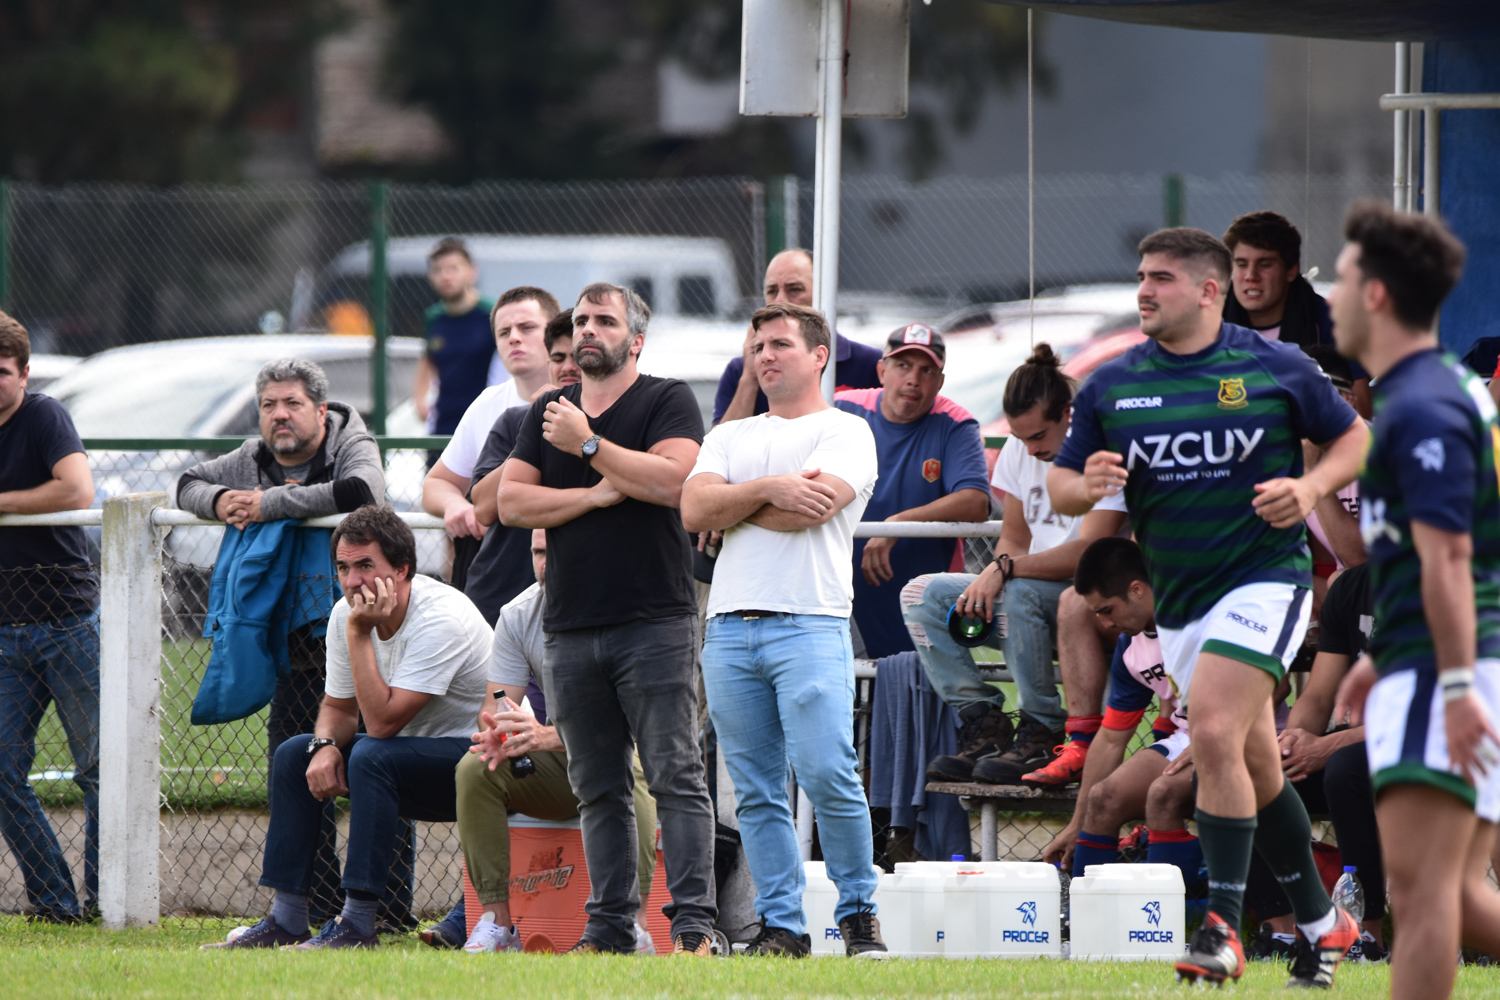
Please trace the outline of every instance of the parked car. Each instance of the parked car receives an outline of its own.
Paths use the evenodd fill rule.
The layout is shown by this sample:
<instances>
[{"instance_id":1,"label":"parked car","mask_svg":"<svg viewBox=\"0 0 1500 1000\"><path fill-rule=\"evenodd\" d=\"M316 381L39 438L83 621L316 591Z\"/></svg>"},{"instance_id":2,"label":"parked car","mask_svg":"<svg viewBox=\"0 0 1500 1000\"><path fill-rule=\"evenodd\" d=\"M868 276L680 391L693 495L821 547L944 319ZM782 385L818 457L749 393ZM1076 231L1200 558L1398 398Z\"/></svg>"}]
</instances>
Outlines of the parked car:
<instances>
[{"instance_id":1,"label":"parked car","mask_svg":"<svg viewBox=\"0 0 1500 1000\"><path fill-rule=\"evenodd\" d=\"M331 398L350 403L368 419L372 405L369 361L373 343L369 338L308 335L203 338L149 343L109 350L84 360L48 387L48 392L66 406L82 438L138 438L251 437L259 434L254 387L254 376L266 362L283 357L298 357L318 362L329 376ZM98 506L108 497L134 492L163 491L172 496L181 473L211 454L192 450L129 451L90 450ZM207 574L217 554L223 527L174 528L164 544L174 568L168 580L173 610L200 615L207 592ZM422 344L409 338L392 338L388 343L390 399L407 399ZM420 497L420 475L415 484L388 481L388 495L397 509L414 509ZM97 558L97 529L92 529L91 545ZM432 560L419 558L419 568L428 572Z\"/></svg>"},{"instance_id":2,"label":"parked car","mask_svg":"<svg viewBox=\"0 0 1500 1000\"><path fill-rule=\"evenodd\" d=\"M40 391L79 364L82 359L69 355L40 353L30 355L29 365L28 390L33 391Z\"/></svg>"}]
</instances>

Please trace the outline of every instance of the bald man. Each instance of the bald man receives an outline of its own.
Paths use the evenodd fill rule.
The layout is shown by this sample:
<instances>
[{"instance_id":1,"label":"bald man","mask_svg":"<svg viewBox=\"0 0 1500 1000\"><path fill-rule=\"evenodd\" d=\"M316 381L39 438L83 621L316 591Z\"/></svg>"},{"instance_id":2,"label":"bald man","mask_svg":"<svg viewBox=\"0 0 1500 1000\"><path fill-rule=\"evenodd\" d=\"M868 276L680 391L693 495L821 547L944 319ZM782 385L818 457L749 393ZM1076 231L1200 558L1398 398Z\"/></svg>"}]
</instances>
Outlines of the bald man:
<instances>
[{"instance_id":1,"label":"bald man","mask_svg":"<svg viewBox=\"0 0 1500 1000\"><path fill-rule=\"evenodd\" d=\"M766 396L759 390L753 367L746 364L754 339L753 329L747 336L743 356L730 361L721 377L714 404L714 425L768 412L769 406ZM790 248L775 255L767 266L764 281L765 304L786 303L809 307L813 306L813 262L811 252L801 248ZM881 388L881 383L875 367L882 357L879 349L855 342L835 333L835 374L837 390Z\"/></svg>"}]
</instances>

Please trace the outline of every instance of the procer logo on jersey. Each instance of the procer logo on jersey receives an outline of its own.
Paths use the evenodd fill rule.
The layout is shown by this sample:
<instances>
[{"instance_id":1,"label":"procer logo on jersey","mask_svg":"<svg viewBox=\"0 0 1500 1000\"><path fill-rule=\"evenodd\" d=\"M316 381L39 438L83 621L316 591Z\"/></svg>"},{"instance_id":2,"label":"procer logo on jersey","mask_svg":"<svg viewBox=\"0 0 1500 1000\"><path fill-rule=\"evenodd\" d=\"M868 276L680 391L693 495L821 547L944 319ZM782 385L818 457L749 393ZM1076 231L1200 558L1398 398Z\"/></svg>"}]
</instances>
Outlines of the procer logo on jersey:
<instances>
[{"instance_id":1,"label":"procer logo on jersey","mask_svg":"<svg viewBox=\"0 0 1500 1000\"><path fill-rule=\"evenodd\" d=\"M1133 397L1117 399L1115 405L1115 410L1129 410L1153 408L1159 408L1163 406L1163 398L1159 396Z\"/></svg>"},{"instance_id":2,"label":"procer logo on jersey","mask_svg":"<svg viewBox=\"0 0 1500 1000\"><path fill-rule=\"evenodd\" d=\"M1128 940L1132 942L1155 943L1173 943L1174 935L1171 930L1149 929L1133 929L1128 932ZM1140 908L1145 915L1147 924L1154 928L1159 928L1162 917L1161 903L1157 901L1150 901Z\"/></svg>"},{"instance_id":3,"label":"procer logo on jersey","mask_svg":"<svg viewBox=\"0 0 1500 1000\"><path fill-rule=\"evenodd\" d=\"M1134 469L1138 461L1153 469L1193 468L1202 464L1219 465L1245 461L1263 440L1266 429L1257 427L1248 437L1242 428L1223 429L1221 435L1211 431L1187 431L1175 435L1163 434L1144 435L1139 441L1131 439L1126 454L1126 471ZM1205 472L1211 477L1228 475L1227 470Z\"/></svg>"},{"instance_id":4,"label":"procer logo on jersey","mask_svg":"<svg viewBox=\"0 0 1500 1000\"><path fill-rule=\"evenodd\" d=\"M1031 929L1004 929L1002 933L1002 942L1027 943L1050 943L1048 931ZM1019 914L1024 928L1035 928L1038 917L1038 903L1034 901L1025 901L1015 908Z\"/></svg>"}]
</instances>

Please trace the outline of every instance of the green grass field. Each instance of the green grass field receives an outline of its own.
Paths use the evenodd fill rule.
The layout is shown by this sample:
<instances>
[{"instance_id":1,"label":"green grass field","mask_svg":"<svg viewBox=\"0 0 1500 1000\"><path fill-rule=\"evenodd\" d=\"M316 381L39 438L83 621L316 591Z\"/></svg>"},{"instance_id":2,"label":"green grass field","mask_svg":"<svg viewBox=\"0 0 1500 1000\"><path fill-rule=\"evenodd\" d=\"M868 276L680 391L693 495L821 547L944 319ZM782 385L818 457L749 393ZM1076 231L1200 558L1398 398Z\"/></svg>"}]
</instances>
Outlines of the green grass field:
<instances>
[{"instance_id":1,"label":"green grass field","mask_svg":"<svg viewBox=\"0 0 1500 1000\"><path fill-rule=\"evenodd\" d=\"M0 920L0 966L4 971L3 996L22 998L133 998L211 1000L234 998L445 1000L452 998L672 997L707 996L730 998L859 997L911 997L1102 998L1188 995L1164 963L980 962L894 960L884 963L856 963L841 959L787 960L491 956L431 951L412 938L384 945L380 951L329 955L199 952L197 944L222 939L223 927L167 922L159 931L108 932L98 928L41 928L12 919ZM1389 967L1360 965L1342 968L1333 996L1378 998L1388 995ZM1231 995L1284 996L1285 971L1279 964L1255 963ZM1460 971L1454 997L1493 997L1500 993L1500 969L1468 967Z\"/></svg>"}]
</instances>

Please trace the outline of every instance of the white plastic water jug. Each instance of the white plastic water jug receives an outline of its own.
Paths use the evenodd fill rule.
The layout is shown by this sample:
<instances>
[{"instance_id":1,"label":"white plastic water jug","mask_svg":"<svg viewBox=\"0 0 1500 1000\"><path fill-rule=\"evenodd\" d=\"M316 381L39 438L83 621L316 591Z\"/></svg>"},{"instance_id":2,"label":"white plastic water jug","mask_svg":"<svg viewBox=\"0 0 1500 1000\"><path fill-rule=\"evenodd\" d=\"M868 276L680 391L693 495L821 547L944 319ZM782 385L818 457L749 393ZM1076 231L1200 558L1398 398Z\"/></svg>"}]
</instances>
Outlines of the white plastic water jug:
<instances>
[{"instance_id":1,"label":"white plastic water jug","mask_svg":"<svg viewBox=\"0 0 1500 1000\"><path fill-rule=\"evenodd\" d=\"M874 897L883 938L892 957L940 958L944 952L944 875L941 871L916 867L891 874L882 873Z\"/></svg>"},{"instance_id":2,"label":"white plastic water jug","mask_svg":"<svg viewBox=\"0 0 1500 1000\"><path fill-rule=\"evenodd\" d=\"M1088 865L1084 875L1072 879L1070 889L1071 958L1106 960L1174 960L1183 956L1185 944L1184 885L1179 867L1172 864L1135 864Z\"/></svg>"},{"instance_id":3,"label":"white plastic water jug","mask_svg":"<svg viewBox=\"0 0 1500 1000\"><path fill-rule=\"evenodd\" d=\"M808 933L811 939L813 956L824 955L844 956L844 945L834 916L838 898L838 890L826 873L825 861L808 861L803 863L806 883L803 899L803 907Z\"/></svg>"},{"instance_id":4,"label":"white plastic water jug","mask_svg":"<svg viewBox=\"0 0 1500 1000\"><path fill-rule=\"evenodd\" d=\"M944 956L957 959L1001 957L1014 958L1061 957L1061 915L1059 874L1054 866L1039 862L958 863L944 878Z\"/></svg>"}]
</instances>

